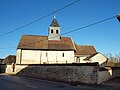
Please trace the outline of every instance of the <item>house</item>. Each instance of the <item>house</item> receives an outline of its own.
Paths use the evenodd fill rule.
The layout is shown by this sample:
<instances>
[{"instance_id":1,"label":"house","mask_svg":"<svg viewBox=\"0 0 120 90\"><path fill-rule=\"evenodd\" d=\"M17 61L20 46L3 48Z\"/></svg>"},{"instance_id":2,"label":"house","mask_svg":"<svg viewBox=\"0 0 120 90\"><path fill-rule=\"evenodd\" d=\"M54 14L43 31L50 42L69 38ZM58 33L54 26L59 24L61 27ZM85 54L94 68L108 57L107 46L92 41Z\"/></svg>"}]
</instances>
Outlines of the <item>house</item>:
<instances>
[{"instance_id":1,"label":"house","mask_svg":"<svg viewBox=\"0 0 120 90\"><path fill-rule=\"evenodd\" d=\"M48 36L29 35L23 35L21 38L19 43L17 47L16 63L19 64L40 64L49 63L47 64L56 63L70 63L75 62L74 59L74 55L75 47L73 42L71 38L72 37L61 37L60 34L60 27L55 17L54 18L51 24L50 24L48 32Z\"/></svg>"},{"instance_id":2,"label":"house","mask_svg":"<svg viewBox=\"0 0 120 90\"><path fill-rule=\"evenodd\" d=\"M75 53L75 57L76 63L86 63L86 61L84 61L85 58L93 54L97 53L96 48L95 50L94 46L90 45L92 46L85 46L87 45L81 46L83 45L77 45L75 42L74 44L76 49Z\"/></svg>"},{"instance_id":3,"label":"house","mask_svg":"<svg viewBox=\"0 0 120 90\"><path fill-rule=\"evenodd\" d=\"M84 46L78 45L75 43L76 50L75 55L76 64L77 63L87 63L98 62L100 66L106 66L108 61L108 58L102 54L96 51L97 50L93 47L95 46L90 45L92 46Z\"/></svg>"},{"instance_id":4,"label":"house","mask_svg":"<svg viewBox=\"0 0 120 90\"><path fill-rule=\"evenodd\" d=\"M98 64L103 67L107 65L108 59L107 57L98 52L93 54L92 54L84 59L85 62L86 60L86 63L96 62L100 63Z\"/></svg>"},{"instance_id":5,"label":"house","mask_svg":"<svg viewBox=\"0 0 120 90\"><path fill-rule=\"evenodd\" d=\"M9 64L16 63L16 56L14 55L9 55L1 62L4 64Z\"/></svg>"},{"instance_id":6,"label":"house","mask_svg":"<svg viewBox=\"0 0 120 90\"><path fill-rule=\"evenodd\" d=\"M96 50L94 47L95 46L85 46L77 45L77 44L73 42L71 37L66 37L60 36L60 26L57 21L55 17L54 18L52 22L49 27L48 32L48 36L32 35L22 35L22 36L19 43L18 44L17 48L16 61L17 64L48 64L65 63L86 63L86 59L85 61L84 59L98 52ZM97 58L96 60L98 60Z\"/></svg>"},{"instance_id":7,"label":"house","mask_svg":"<svg viewBox=\"0 0 120 90\"><path fill-rule=\"evenodd\" d=\"M0 58L0 64L2 64L2 61L5 59Z\"/></svg>"}]
</instances>

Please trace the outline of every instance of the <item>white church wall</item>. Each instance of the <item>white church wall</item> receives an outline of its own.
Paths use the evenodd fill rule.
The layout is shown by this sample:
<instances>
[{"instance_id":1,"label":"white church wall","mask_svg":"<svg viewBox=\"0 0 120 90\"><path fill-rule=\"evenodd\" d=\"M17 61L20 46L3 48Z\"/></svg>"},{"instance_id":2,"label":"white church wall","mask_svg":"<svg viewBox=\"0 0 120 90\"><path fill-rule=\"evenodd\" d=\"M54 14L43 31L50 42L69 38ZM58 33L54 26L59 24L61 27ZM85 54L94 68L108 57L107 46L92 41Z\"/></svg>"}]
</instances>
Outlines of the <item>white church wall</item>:
<instances>
[{"instance_id":1,"label":"white church wall","mask_svg":"<svg viewBox=\"0 0 120 90\"><path fill-rule=\"evenodd\" d=\"M17 56L16 61L17 59L17 64L20 64L20 57L21 59L21 64L37 64L50 63L48 64L57 63L73 63L74 61L74 51L47 51L33 50L22 50L22 54L20 56L21 50L18 49L17 52Z\"/></svg>"},{"instance_id":2,"label":"white church wall","mask_svg":"<svg viewBox=\"0 0 120 90\"><path fill-rule=\"evenodd\" d=\"M40 53L41 52L34 50L22 50L22 63L29 64L41 63L40 62L40 55L39 57Z\"/></svg>"},{"instance_id":3,"label":"white church wall","mask_svg":"<svg viewBox=\"0 0 120 90\"><path fill-rule=\"evenodd\" d=\"M20 59L21 53L21 49L17 49L16 58L16 63L19 64L20 64Z\"/></svg>"}]
</instances>

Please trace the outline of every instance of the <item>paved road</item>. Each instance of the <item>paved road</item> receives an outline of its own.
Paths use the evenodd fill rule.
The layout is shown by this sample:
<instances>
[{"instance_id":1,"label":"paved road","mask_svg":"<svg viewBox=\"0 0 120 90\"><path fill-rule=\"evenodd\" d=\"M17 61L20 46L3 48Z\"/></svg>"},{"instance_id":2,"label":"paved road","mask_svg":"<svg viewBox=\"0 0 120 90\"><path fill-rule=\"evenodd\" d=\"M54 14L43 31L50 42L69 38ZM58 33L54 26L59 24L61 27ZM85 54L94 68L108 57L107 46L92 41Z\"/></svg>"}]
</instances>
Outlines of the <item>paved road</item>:
<instances>
[{"instance_id":1,"label":"paved road","mask_svg":"<svg viewBox=\"0 0 120 90\"><path fill-rule=\"evenodd\" d=\"M82 86L71 86L70 84L57 82L50 81L38 79L25 77L12 76L3 74L0 74L0 90L109 90L107 89L111 90L110 89L110 87L105 89L105 88L96 87ZM114 89L116 90L120 90L120 89ZM113 88L111 89L112 90Z\"/></svg>"},{"instance_id":2,"label":"paved road","mask_svg":"<svg viewBox=\"0 0 120 90\"><path fill-rule=\"evenodd\" d=\"M73 86L69 84L65 83L56 82L44 80L32 78L24 77L12 76L4 74L0 74L0 90L120 90L120 86L104 85L91 85L93 86L89 85L85 85Z\"/></svg>"}]
</instances>

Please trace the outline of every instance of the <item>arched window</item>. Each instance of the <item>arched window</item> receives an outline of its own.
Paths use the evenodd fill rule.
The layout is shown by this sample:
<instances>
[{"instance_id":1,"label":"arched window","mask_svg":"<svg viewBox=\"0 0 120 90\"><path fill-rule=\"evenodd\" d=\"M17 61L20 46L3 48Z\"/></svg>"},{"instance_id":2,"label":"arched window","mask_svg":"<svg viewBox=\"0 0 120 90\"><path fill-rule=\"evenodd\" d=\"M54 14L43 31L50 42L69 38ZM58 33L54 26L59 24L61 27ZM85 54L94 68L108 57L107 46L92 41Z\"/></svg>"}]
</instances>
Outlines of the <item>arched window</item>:
<instances>
[{"instance_id":1,"label":"arched window","mask_svg":"<svg viewBox=\"0 0 120 90\"><path fill-rule=\"evenodd\" d=\"M56 30L56 34L58 34L58 30Z\"/></svg>"},{"instance_id":2,"label":"arched window","mask_svg":"<svg viewBox=\"0 0 120 90\"><path fill-rule=\"evenodd\" d=\"M64 53L62 53L62 57L64 57Z\"/></svg>"},{"instance_id":3,"label":"arched window","mask_svg":"<svg viewBox=\"0 0 120 90\"><path fill-rule=\"evenodd\" d=\"M51 29L51 33L53 33L53 29Z\"/></svg>"}]
</instances>

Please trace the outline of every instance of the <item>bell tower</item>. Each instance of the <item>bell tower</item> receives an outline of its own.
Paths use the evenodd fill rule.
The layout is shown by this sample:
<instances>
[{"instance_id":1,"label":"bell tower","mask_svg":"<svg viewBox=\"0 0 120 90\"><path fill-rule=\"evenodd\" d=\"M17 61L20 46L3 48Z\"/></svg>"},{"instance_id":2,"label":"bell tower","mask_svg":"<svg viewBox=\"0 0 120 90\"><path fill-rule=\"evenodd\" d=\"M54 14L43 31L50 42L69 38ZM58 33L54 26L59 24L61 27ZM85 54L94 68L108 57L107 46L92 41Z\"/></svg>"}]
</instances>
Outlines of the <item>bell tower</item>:
<instances>
[{"instance_id":1,"label":"bell tower","mask_svg":"<svg viewBox=\"0 0 120 90\"><path fill-rule=\"evenodd\" d=\"M48 34L48 40L60 40L60 27L57 21L55 15L54 18L52 22L49 27Z\"/></svg>"}]
</instances>

